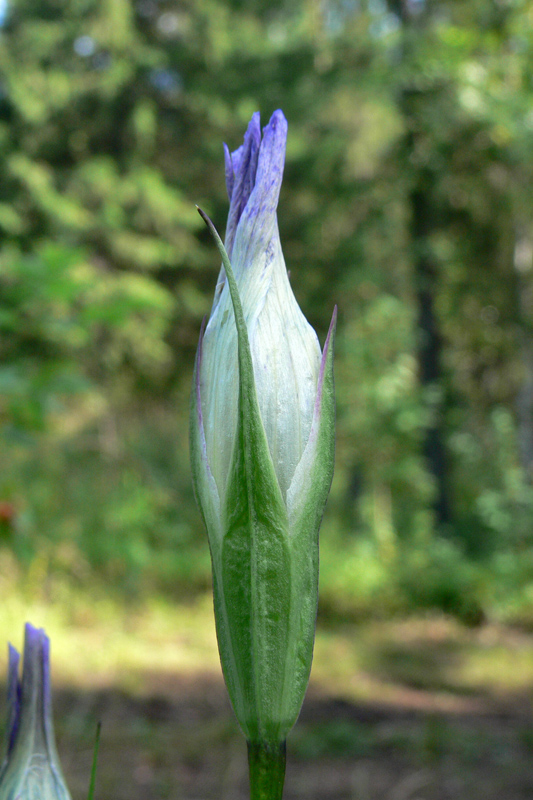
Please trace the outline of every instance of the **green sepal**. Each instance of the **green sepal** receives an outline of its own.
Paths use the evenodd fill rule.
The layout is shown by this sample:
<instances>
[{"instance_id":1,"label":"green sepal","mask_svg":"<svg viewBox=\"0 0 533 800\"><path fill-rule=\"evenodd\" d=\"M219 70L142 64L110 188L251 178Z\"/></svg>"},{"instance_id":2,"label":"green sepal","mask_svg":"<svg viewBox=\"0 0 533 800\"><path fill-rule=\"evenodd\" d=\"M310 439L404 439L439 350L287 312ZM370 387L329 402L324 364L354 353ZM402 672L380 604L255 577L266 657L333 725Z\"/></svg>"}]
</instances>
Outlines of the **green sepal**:
<instances>
[{"instance_id":1,"label":"green sepal","mask_svg":"<svg viewBox=\"0 0 533 800\"><path fill-rule=\"evenodd\" d=\"M318 595L319 557L319 529L334 473L335 441L335 404L333 363L336 314L335 308L324 348L312 426L306 447L293 477L287 495L289 523L289 538L293 568L291 590L291 625L288 640L287 665L291 679L286 683L282 702L286 716L294 723L298 716L308 684L313 655Z\"/></svg>"},{"instance_id":2,"label":"green sepal","mask_svg":"<svg viewBox=\"0 0 533 800\"><path fill-rule=\"evenodd\" d=\"M195 362L193 382L193 390L191 396L191 405L189 437L190 455L192 470L193 486L200 511L209 534L209 544L212 551L220 546L222 537L220 500L217 486L208 463L204 429L203 425L200 392L200 370L201 366L205 323L205 319L202 326Z\"/></svg>"},{"instance_id":3,"label":"green sepal","mask_svg":"<svg viewBox=\"0 0 533 800\"><path fill-rule=\"evenodd\" d=\"M199 210L212 233L222 258L232 302L237 332L239 372L239 392L236 439L222 513L223 538L220 554L212 548L214 583L214 601L218 640L223 670L236 715L248 741L282 742L292 724L283 711L284 686L287 676L287 654L291 609L292 558L289 547L288 516L272 461L257 399L252 360L247 331L237 286L228 256L213 223Z\"/></svg>"}]
</instances>

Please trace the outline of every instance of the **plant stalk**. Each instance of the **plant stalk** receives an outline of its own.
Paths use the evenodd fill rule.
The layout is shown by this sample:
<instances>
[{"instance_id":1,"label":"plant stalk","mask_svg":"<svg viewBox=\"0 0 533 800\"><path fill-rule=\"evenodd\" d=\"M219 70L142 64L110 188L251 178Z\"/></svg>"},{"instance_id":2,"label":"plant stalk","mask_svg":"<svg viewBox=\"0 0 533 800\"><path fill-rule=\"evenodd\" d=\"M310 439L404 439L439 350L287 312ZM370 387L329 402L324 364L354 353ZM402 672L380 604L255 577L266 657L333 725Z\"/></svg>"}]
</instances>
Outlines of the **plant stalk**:
<instances>
[{"instance_id":1,"label":"plant stalk","mask_svg":"<svg viewBox=\"0 0 533 800\"><path fill-rule=\"evenodd\" d=\"M250 800L282 800L286 760L286 741L280 743L256 742L248 742L248 754L250 789Z\"/></svg>"}]
</instances>

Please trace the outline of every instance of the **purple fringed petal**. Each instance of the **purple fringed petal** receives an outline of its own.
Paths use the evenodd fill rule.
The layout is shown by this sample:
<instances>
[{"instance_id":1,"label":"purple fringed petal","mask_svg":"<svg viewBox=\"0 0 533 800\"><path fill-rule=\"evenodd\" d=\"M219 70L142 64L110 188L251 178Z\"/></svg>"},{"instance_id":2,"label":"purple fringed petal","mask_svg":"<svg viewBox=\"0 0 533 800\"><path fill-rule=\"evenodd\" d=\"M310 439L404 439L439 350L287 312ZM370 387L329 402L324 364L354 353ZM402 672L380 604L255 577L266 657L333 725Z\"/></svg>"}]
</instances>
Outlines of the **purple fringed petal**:
<instances>
[{"instance_id":1,"label":"purple fringed petal","mask_svg":"<svg viewBox=\"0 0 533 800\"><path fill-rule=\"evenodd\" d=\"M269 123L263 130L263 139L261 145L259 159L256 176L254 196L247 210L247 214L251 219L255 215L267 213L271 214L276 212L278 203L284 168L287 133L287 122L281 110L277 110L273 114Z\"/></svg>"},{"instance_id":2,"label":"purple fringed petal","mask_svg":"<svg viewBox=\"0 0 533 800\"><path fill-rule=\"evenodd\" d=\"M7 741L7 756L9 756L13 748L15 738L19 727L20 717L20 707L21 687L19 679L19 673L20 653L9 643L8 650L9 654L8 659L7 698L8 708L8 713L6 737Z\"/></svg>"},{"instance_id":3,"label":"purple fringed petal","mask_svg":"<svg viewBox=\"0 0 533 800\"><path fill-rule=\"evenodd\" d=\"M35 627L30 623L26 623L25 626L24 651L29 648L33 652L34 648L39 648L41 640L43 635L45 635L43 630ZM26 652L24 652L25 656Z\"/></svg>"},{"instance_id":4,"label":"purple fringed petal","mask_svg":"<svg viewBox=\"0 0 533 800\"><path fill-rule=\"evenodd\" d=\"M50 667L50 641L44 630L36 628L29 623L25 624L24 657L22 673L20 727L38 725L42 725L45 734L46 744L49 754L53 754L55 746L54 741L52 717L52 705Z\"/></svg>"},{"instance_id":5,"label":"purple fringed petal","mask_svg":"<svg viewBox=\"0 0 533 800\"><path fill-rule=\"evenodd\" d=\"M46 719L46 714L51 714L51 693L49 669L49 640L44 631L26 623L25 628L24 653L21 693L21 722L23 726L27 714L33 719L35 713L39 719Z\"/></svg>"},{"instance_id":6,"label":"purple fringed petal","mask_svg":"<svg viewBox=\"0 0 533 800\"><path fill-rule=\"evenodd\" d=\"M245 135L243 145L231 154L225 148L226 172L226 180L230 203L225 244L229 257L231 258L234 240L238 223L253 190L255 184L259 150L261 141L260 120L259 112L255 112L252 117Z\"/></svg>"},{"instance_id":7,"label":"purple fringed petal","mask_svg":"<svg viewBox=\"0 0 533 800\"><path fill-rule=\"evenodd\" d=\"M223 146L224 150L225 170L225 178L229 202L231 203L234 181L234 175L232 159L231 153L226 143L224 143Z\"/></svg>"},{"instance_id":8,"label":"purple fringed petal","mask_svg":"<svg viewBox=\"0 0 533 800\"><path fill-rule=\"evenodd\" d=\"M266 252L275 230L277 209L284 168L287 131L287 122L281 110L276 110L269 123L263 130L263 137L260 148L254 187L247 203L240 216L238 225L239 247L240 245L239 259L243 264L251 263L253 253ZM238 272L239 267L237 263L235 267Z\"/></svg>"},{"instance_id":9,"label":"purple fringed petal","mask_svg":"<svg viewBox=\"0 0 533 800\"><path fill-rule=\"evenodd\" d=\"M40 633L39 629L34 628L30 623L26 623L25 628L22 680L22 708L29 705L34 689L35 682L37 678L40 646Z\"/></svg>"}]
</instances>

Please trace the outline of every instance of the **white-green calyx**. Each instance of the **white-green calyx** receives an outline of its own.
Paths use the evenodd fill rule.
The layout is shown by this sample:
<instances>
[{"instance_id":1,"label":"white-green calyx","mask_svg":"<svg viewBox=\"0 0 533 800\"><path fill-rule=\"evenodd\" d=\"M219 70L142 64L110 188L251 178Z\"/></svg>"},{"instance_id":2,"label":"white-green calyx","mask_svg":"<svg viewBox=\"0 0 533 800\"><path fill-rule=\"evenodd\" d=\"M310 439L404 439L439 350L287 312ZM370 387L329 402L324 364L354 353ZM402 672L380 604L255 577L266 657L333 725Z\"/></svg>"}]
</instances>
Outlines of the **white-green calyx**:
<instances>
[{"instance_id":1,"label":"white-green calyx","mask_svg":"<svg viewBox=\"0 0 533 800\"><path fill-rule=\"evenodd\" d=\"M8 722L6 734L6 753L0 769L0 800L70 800L70 795L64 780L56 749L52 719L49 650L49 641L44 631L27 624L25 632L23 674L21 682L18 675L19 654L13 647L9 648L8 695Z\"/></svg>"},{"instance_id":2,"label":"white-green calyx","mask_svg":"<svg viewBox=\"0 0 533 800\"><path fill-rule=\"evenodd\" d=\"M333 337L334 319L322 354L315 333L305 319L292 293L281 249L276 216L285 152L286 120L278 110L261 136L258 114L253 116L242 147L226 158L226 176L230 201L225 249L207 217L223 261L210 319L200 341L196 363L191 420L191 458L196 494L207 527L212 558L216 624L223 671L236 715L249 742L282 743L299 714L311 667L318 588L318 531L333 473L334 445Z\"/></svg>"}]
</instances>

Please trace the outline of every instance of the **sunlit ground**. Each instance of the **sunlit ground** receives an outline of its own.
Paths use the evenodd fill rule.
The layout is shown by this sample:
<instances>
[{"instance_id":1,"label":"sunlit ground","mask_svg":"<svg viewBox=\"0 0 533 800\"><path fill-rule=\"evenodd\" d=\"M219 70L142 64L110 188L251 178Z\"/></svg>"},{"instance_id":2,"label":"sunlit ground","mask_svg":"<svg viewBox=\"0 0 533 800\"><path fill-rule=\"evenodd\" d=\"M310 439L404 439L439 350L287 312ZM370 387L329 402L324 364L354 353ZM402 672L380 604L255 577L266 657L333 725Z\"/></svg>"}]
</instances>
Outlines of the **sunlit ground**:
<instances>
[{"instance_id":1,"label":"sunlit ground","mask_svg":"<svg viewBox=\"0 0 533 800\"><path fill-rule=\"evenodd\" d=\"M351 798L358 800L394 800L450 798L526 798L533 792L533 732L530 699L533 682L533 639L525 633L492 625L470 630L446 618L432 616L406 620L345 624L319 623L310 689L300 720L290 739L286 797ZM86 795L95 725L100 718L103 726L97 796L106 799L246 797L246 750L233 719L221 680L210 596L202 596L187 604L173 605L157 599L128 609L102 596L80 596L56 587L48 601L8 594L0 604L0 640L22 646L24 619L45 628L52 639L52 665L59 749L75 800ZM3 657L0 675L4 679L6 661Z\"/></svg>"},{"instance_id":2,"label":"sunlit ground","mask_svg":"<svg viewBox=\"0 0 533 800\"><path fill-rule=\"evenodd\" d=\"M471 630L448 618L430 615L395 621L370 621L366 623L318 623L312 678L314 690L359 702L380 702L445 710L481 709L488 703L509 701L533 687L533 637L527 633L492 624ZM0 640L22 649L23 623L27 620L46 630L51 639L54 682L63 686L92 689L112 686L128 692L145 694L167 677L203 674L218 678L220 674L211 596L206 594L186 604L155 600L128 607L109 599L74 595L66 590L64 597L55 601L29 600L15 595L4 597L0 606ZM6 658L0 664L0 675L5 676Z\"/></svg>"},{"instance_id":3,"label":"sunlit ground","mask_svg":"<svg viewBox=\"0 0 533 800\"><path fill-rule=\"evenodd\" d=\"M158 601L127 609L115 602L102 598L75 597L69 594L62 603L25 602L17 597L6 598L0 609L0 632L3 641L9 640L16 646L22 646L24 619L46 630L51 640L54 682L66 686L92 689L111 686L130 692L146 692L150 687L150 675L162 678L166 675L188 675L203 672L216 674L220 671L215 638L211 599L205 596L188 606L178 605L172 607L167 603Z\"/></svg>"}]
</instances>

